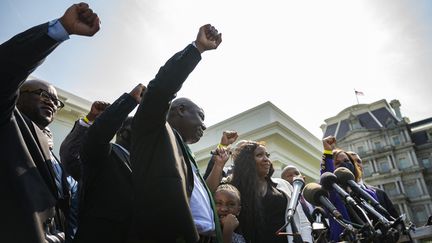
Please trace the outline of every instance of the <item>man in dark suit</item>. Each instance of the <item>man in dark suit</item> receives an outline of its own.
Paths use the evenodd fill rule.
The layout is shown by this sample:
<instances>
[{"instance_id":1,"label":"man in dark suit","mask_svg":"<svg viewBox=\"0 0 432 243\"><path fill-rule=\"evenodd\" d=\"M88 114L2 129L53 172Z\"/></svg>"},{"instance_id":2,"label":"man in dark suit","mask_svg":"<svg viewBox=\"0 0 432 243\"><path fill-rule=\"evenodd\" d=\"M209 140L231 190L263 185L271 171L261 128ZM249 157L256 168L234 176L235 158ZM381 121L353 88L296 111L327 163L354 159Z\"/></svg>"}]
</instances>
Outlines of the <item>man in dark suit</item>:
<instances>
[{"instance_id":1,"label":"man in dark suit","mask_svg":"<svg viewBox=\"0 0 432 243\"><path fill-rule=\"evenodd\" d=\"M193 70L200 60L202 52L217 48L221 42L221 36L210 24L201 27L195 41L169 59L156 76L149 84L134 119L132 127L133 132L131 154L131 159L135 192L135 209L132 230L132 235L133 242L197 242L216 235L215 232L220 232L220 228L211 207L212 197L199 173L191 151L187 145L198 142L205 130L203 110L190 100L185 98L179 98L171 102L187 77ZM203 213L201 218L197 218L193 211Z\"/></svg>"},{"instance_id":2,"label":"man in dark suit","mask_svg":"<svg viewBox=\"0 0 432 243\"><path fill-rule=\"evenodd\" d=\"M129 152L131 140L131 126L132 118L127 115L137 106L141 99L141 95L144 89L143 85L139 84L128 94L124 94L105 110L88 129L83 141L80 156L83 168L81 188L80 216L79 220L80 224L75 238L75 242L92 242L117 243L126 242L128 236L132 212L133 200L133 196L130 160L129 159ZM116 143L109 143L115 134L116 136Z\"/></svg>"},{"instance_id":3,"label":"man in dark suit","mask_svg":"<svg viewBox=\"0 0 432 243\"><path fill-rule=\"evenodd\" d=\"M89 127L94 121L110 104L106 102L100 101L94 101L89 112L85 117L76 121L71 131L65 138L62 143L59 151L60 155L61 162L63 166L67 173L71 175L77 182L81 180L82 165L80 157L80 149L86 133Z\"/></svg>"},{"instance_id":4,"label":"man in dark suit","mask_svg":"<svg viewBox=\"0 0 432 243\"><path fill-rule=\"evenodd\" d=\"M73 34L92 36L99 30L99 19L86 4L82 3L71 6L60 19L34 27L14 37L0 46L0 76L2 87L0 91L0 126L2 157L0 165L0 213L4 222L0 228L1 242L45 242L45 233L54 233L65 230L63 215L68 218L68 191L63 177L56 171L59 167L54 165L49 148L49 141L45 128L52 121L54 113L61 107L54 87L44 82L38 81L33 81L21 87L28 76L59 44ZM19 110L15 105L21 88ZM31 104L24 104L26 99Z\"/></svg>"}]
</instances>

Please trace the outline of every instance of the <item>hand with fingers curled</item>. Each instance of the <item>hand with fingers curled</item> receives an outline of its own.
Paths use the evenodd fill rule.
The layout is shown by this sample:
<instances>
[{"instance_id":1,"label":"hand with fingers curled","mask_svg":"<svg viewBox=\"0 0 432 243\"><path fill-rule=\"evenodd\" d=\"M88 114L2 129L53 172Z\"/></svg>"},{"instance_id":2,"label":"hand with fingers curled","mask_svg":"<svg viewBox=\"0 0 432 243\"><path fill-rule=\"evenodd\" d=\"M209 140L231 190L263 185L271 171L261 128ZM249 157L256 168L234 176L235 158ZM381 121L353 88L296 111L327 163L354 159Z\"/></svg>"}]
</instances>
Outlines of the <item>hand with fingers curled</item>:
<instances>
[{"instance_id":1,"label":"hand with fingers curled","mask_svg":"<svg viewBox=\"0 0 432 243\"><path fill-rule=\"evenodd\" d=\"M238 136L237 132L235 131L224 131L222 136L221 139L220 144L226 146L228 146L232 144L237 140Z\"/></svg>"},{"instance_id":2,"label":"hand with fingers curled","mask_svg":"<svg viewBox=\"0 0 432 243\"><path fill-rule=\"evenodd\" d=\"M110 104L110 103L102 101L94 101L89 112L86 117L91 122L92 122L107 108Z\"/></svg>"},{"instance_id":3,"label":"hand with fingers curled","mask_svg":"<svg viewBox=\"0 0 432 243\"><path fill-rule=\"evenodd\" d=\"M209 24L200 27L200 28L195 41L196 46L198 50L202 53L208 50L218 49L217 48L220 44L222 41L222 34L217 32L219 31L213 26Z\"/></svg>"},{"instance_id":4,"label":"hand with fingers curled","mask_svg":"<svg viewBox=\"0 0 432 243\"><path fill-rule=\"evenodd\" d=\"M82 2L78 4L75 4L68 8L64 14L60 19L61 23L67 32L71 35L73 34L85 36L92 36L99 31L100 27L100 20L97 14L93 12L90 8L88 4Z\"/></svg>"},{"instance_id":5,"label":"hand with fingers curled","mask_svg":"<svg viewBox=\"0 0 432 243\"><path fill-rule=\"evenodd\" d=\"M130 95L136 100L138 104L140 103L143 96L146 90L146 86L142 85L144 84L139 83L129 94Z\"/></svg>"},{"instance_id":6,"label":"hand with fingers curled","mask_svg":"<svg viewBox=\"0 0 432 243\"><path fill-rule=\"evenodd\" d=\"M224 217L220 219L220 221L224 231L228 231L232 232L239 226L239 222L236 216L232 214L229 214Z\"/></svg>"},{"instance_id":7,"label":"hand with fingers curled","mask_svg":"<svg viewBox=\"0 0 432 243\"><path fill-rule=\"evenodd\" d=\"M329 136L327 137L322 140L324 149L325 150L333 151L331 150L335 149L336 143L336 138L333 136Z\"/></svg>"},{"instance_id":8,"label":"hand with fingers curled","mask_svg":"<svg viewBox=\"0 0 432 243\"><path fill-rule=\"evenodd\" d=\"M229 158L229 151L225 148L217 148L215 152L214 158L215 160L215 166L218 166L222 168L224 167Z\"/></svg>"}]
</instances>

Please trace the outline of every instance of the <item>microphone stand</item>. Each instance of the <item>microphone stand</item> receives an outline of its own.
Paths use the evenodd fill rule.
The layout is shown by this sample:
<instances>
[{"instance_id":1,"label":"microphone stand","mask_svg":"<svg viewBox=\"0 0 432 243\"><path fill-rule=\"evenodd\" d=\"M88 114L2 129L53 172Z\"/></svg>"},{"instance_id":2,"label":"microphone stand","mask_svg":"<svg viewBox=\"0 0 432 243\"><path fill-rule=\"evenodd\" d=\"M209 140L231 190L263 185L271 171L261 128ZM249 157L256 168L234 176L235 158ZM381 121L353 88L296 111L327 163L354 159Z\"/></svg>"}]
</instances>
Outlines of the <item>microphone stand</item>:
<instances>
[{"instance_id":1,"label":"microphone stand","mask_svg":"<svg viewBox=\"0 0 432 243\"><path fill-rule=\"evenodd\" d=\"M303 243L303 241L300 233L299 233L294 221L293 222L293 217L288 216L286 222L281 228L277 230L276 235L279 236L286 236L288 235L293 237L293 242L296 243ZM284 228L285 229L289 226L287 225L291 225L291 228L293 233L284 232Z\"/></svg>"}]
</instances>

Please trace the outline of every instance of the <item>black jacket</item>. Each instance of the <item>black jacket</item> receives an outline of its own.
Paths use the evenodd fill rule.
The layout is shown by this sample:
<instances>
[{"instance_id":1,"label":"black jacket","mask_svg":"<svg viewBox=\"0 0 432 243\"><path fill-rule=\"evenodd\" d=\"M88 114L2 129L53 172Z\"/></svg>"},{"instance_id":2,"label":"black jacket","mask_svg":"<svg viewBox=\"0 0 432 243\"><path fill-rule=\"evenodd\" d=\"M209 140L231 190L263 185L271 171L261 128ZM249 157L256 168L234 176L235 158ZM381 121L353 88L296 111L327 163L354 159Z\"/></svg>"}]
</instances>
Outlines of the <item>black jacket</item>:
<instances>
[{"instance_id":1,"label":"black jacket","mask_svg":"<svg viewBox=\"0 0 432 243\"><path fill-rule=\"evenodd\" d=\"M189 207L189 199L193 189L193 177L191 165L185 150L184 144L179 135L167 122L167 114L169 110L171 101L186 79L201 59L199 51L190 44L184 50L177 53L161 68L155 78L149 84L134 119L132 127L133 134L132 138L131 159L135 192L135 207L132 236L136 240L154 240L158 242L172 242L176 239L182 238L187 242L197 242L198 234Z\"/></svg>"},{"instance_id":2,"label":"black jacket","mask_svg":"<svg viewBox=\"0 0 432 243\"><path fill-rule=\"evenodd\" d=\"M82 147L80 155L83 167L82 180L80 192L80 210L79 225L75 242L125 242L128 234L132 211L133 194L130 162L128 154L115 144L111 144L110 141L114 136L128 115L137 105L136 100L128 94L124 94L105 110L88 129L82 143Z\"/></svg>"},{"instance_id":3,"label":"black jacket","mask_svg":"<svg viewBox=\"0 0 432 243\"><path fill-rule=\"evenodd\" d=\"M47 23L32 28L16 36L0 45L0 82L2 86L0 90L0 130L1 138L0 147L2 156L0 166L0 208L3 222L0 228L0 242L44 242L42 225L50 218L57 217L57 226L62 230L64 220L58 218L62 212L67 216L67 201L60 202L54 179L52 166L50 166L50 154L46 137L38 127L21 113L16 107L19 89L31 72L35 70L52 51L60 44L47 35L48 27ZM64 193L68 194L66 187Z\"/></svg>"}]
</instances>

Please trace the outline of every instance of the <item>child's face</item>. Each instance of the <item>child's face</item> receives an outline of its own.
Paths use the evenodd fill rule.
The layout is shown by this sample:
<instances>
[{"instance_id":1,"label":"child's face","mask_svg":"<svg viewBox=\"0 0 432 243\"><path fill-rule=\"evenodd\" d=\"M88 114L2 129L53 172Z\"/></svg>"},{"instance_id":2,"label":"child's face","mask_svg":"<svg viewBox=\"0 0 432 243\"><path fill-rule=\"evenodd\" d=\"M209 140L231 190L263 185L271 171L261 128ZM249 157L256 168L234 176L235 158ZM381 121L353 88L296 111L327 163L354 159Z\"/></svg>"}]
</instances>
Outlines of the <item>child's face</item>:
<instances>
[{"instance_id":1,"label":"child's face","mask_svg":"<svg viewBox=\"0 0 432 243\"><path fill-rule=\"evenodd\" d=\"M217 211L219 217L222 218L229 214L234 214L232 215L238 216L240 212L241 208L240 204L239 199L234 192L232 192L223 190L215 193L215 203Z\"/></svg>"}]
</instances>

